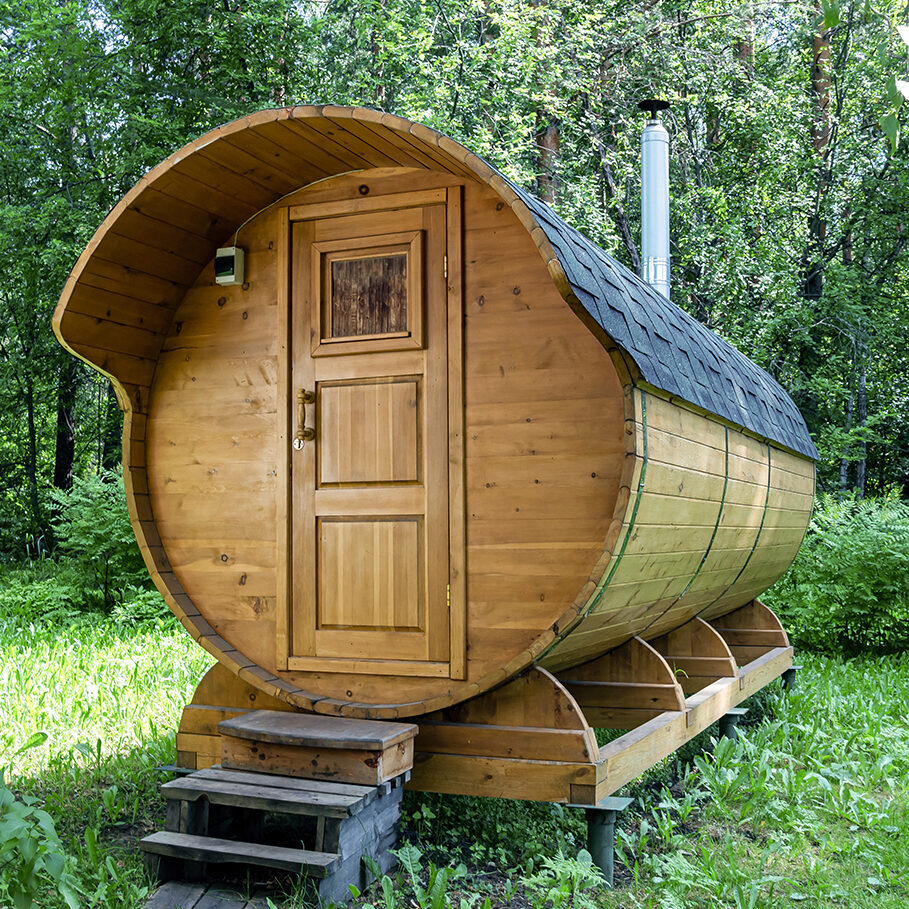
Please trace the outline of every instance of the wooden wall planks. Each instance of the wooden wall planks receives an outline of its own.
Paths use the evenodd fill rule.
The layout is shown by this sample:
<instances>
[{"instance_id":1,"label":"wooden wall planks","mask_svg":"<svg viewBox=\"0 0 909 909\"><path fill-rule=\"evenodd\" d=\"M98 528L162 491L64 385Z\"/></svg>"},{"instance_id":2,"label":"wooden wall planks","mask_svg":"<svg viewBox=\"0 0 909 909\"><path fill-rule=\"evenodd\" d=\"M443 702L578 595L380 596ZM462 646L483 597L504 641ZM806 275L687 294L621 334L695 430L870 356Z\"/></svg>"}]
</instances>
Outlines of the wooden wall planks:
<instances>
[{"instance_id":1,"label":"wooden wall planks","mask_svg":"<svg viewBox=\"0 0 909 909\"><path fill-rule=\"evenodd\" d=\"M572 314L556 290L527 233L491 190L471 182L464 192L465 408L469 658L465 680L287 674L294 685L332 697L393 702L452 696L502 672L503 663L516 659L525 666L534 641L569 609L595 567L612 515L624 459L622 390L608 354ZM251 291L213 285L208 265L178 309L161 355L153 391L148 433L151 505L174 571L212 627L253 660L272 672L277 573L275 500L277 495L277 260L274 247L285 205L328 200L351 182L341 179L293 196L243 229ZM371 194L461 183L444 175L393 171L370 178Z\"/></svg>"},{"instance_id":2,"label":"wooden wall planks","mask_svg":"<svg viewBox=\"0 0 909 909\"><path fill-rule=\"evenodd\" d=\"M637 634L649 640L681 626L697 615L710 619L743 604L774 582L794 558L812 512L814 467L804 459L763 443L716 420L676 405L655 394L637 390L633 438L638 456L647 459L644 481L637 497L637 508L629 509L620 546L607 573L609 584L585 609L586 617L544 657L543 664L554 671L590 659Z\"/></svg>"}]
</instances>

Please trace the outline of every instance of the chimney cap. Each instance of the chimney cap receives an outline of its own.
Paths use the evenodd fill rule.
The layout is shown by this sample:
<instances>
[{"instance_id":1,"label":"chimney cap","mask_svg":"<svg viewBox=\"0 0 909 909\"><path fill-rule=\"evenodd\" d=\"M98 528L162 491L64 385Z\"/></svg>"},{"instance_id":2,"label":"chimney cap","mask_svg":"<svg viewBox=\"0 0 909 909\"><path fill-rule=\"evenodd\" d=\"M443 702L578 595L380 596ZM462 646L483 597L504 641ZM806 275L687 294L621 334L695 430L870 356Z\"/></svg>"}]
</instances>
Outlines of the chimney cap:
<instances>
[{"instance_id":1,"label":"chimney cap","mask_svg":"<svg viewBox=\"0 0 909 909\"><path fill-rule=\"evenodd\" d=\"M669 109L669 102L659 99L648 99L640 101L638 105L639 109L650 113L650 119L658 119L658 112Z\"/></svg>"}]
</instances>

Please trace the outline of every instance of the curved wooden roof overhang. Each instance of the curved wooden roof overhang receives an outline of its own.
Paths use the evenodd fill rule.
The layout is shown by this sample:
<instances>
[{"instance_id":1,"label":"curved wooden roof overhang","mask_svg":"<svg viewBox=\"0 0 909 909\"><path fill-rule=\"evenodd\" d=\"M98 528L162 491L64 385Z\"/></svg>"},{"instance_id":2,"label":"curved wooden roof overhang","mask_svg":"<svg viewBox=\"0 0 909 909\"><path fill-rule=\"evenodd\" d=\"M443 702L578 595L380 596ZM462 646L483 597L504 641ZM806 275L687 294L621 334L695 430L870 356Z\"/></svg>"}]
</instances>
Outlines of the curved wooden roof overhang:
<instances>
[{"instance_id":1,"label":"curved wooden roof overhang","mask_svg":"<svg viewBox=\"0 0 909 909\"><path fill-rule=\"evenodd\" d=\"M463 146L429 128L392 115L365 109L308 106L263 111L219 127L176 152L144 176L109 213L76 263L64 287L53 320L54 330L62 345L113 380L124 409L143 411L157 356L169 329L169 317L219 247L228 245L238 227L291 192L331 176L376 167L416 167L450 173L490 184L515 211L534 239L556 282L567 290L567 282L555 254L529 210L505 178Z\"/></svg>"},{"instance_id":2,"label":"curved wooden roof overhang","mask_svg":"<svg viewBox=\"0 0 909 909\"><path fill-rule=\"evenodd\" d=\"M328 177L376 167L415 167L444 172L487 184L509 205L532 238L563 298L606 348L626 381L640 382L759 437L813 458L817 456L798 411L779 386L755 365L659 295L553 213L459 143L427 127L396 116L362 108L304 106L263 111L219 127L176 152L144 176L109 213L78 260L65 285L52 321L61 344L111 379L127 418L124 430L133 523L148 565L192 636L226 666L257 687L307 710L357 715L394 715L393 705L352 705L308 693L260 668L220 637L195 607L172 572L159 539L144 482L144 445L144 422L155 366L177 306L219 247L229 244L238 227L292 192ZM747 407L755 392L772 397L788 422L785 426ZM540 636L527 663L553 641L554 631ZM565 622L578 618L573 609L558 624L563 635ZM685 358L664 351L675 341ZM502 668L502 681L522 667Z\"/></svg>"}]
</instances>

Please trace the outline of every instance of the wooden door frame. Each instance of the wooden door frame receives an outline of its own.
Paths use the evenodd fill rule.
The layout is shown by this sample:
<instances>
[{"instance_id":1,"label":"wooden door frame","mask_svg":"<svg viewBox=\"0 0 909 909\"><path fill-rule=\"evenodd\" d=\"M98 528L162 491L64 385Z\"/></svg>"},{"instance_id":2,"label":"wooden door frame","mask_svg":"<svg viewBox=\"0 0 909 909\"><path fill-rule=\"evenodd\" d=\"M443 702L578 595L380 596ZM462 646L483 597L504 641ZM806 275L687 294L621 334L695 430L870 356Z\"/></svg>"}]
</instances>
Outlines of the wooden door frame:
<instances>
[{"instance_id":1,"label":"wooden door frame","mask_svg":"<svg viewBox=\"0 0 909 909\"><path fill-rule=\"evenodd\" d=\"M445 203L446 286L448 386L449 600L449 678L465 679L467 675L467 614L464 433L462 186L453 186L433 190L372 196L284 207L278 211L277 263L278 327L277 399L278 485L276 507L277 535L277 576L275 629L276 647L276 670L287 671L291 645L292 575L292 540L291 425L293 408L291 318L292 222L369 211L390 210Z\"/></svg>"}]
</instances>

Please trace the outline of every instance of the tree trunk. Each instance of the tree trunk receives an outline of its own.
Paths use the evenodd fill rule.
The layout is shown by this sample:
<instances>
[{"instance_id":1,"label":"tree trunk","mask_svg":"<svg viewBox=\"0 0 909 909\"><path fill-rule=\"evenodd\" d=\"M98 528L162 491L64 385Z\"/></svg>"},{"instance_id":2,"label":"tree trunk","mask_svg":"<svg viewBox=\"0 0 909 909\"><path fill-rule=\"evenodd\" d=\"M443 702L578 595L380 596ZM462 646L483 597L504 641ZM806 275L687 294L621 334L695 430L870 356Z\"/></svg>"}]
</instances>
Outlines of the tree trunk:
<instances>
[{"instance_id":1,"label":"tree trunk","mask_svg":"<svg viewBox=\"0 0 909 909\"><path fill-rule=\"evenodd\" d=\"M72 487L75 446L74 410L76 398L78 371L78 360L68 355L59 372L57 395L56 434L54 469L54 486L65 491Z\"/></svg>"},{"instance_id":2,"label":"tree trunk","mask_svg":"<svg viewBox=\"0 0 909 909\"><path fill-rule=\"evenodd\" d=\"M25 379L25 399L27 415L28 447L26 463L26 475L28 479L32 529L36 546L39 552L46 547L46 532L42 511L40 506L37 461L38 455L37 432L35 414L34 388L30 375Z\"/></svg>"},{"instance_id":3,"label":"tree trunk","mask_svg":"<svg viewBox=\"0 0 909 909\"><path fill-rule=\"evenodd\" d=\"M812 145L817 159L817 179L814 211L809 219L809 229L804 261L804 297L809 298L820 298L823 292L824 260L827 224L823 211L823 207L829 182L827 170L827 154L830 142L831 52L831 32L825 26L820 4L816 0L815 11L819 21L813 40L813 51L810 82L813 111L811 130Z\"/></svg>"},{"instance_id":4,"label":"tree trunk","mask_svg":"<svg viewBox=\"0 0 909 909\"><path fill-rule=\"evenodd\" d=\"M559 153L559 134L557 122L542 111L537 113L537 131L536 135L537 155L537 190L539 198L547 204L551 205L556 201L557 185L557 161Z\"/></svg>"},{"instance_id":5,"label":"tree trunk","mask_svg":"<svg viewBox=\"0 0 909 909\"><path fill-rule=\"evenodd\" d=\"M847 447L841 458L840 471L840 500L844 496L848 485L849 456L850 450L847 442ZM846 406L845 421L845 429L847 436L851 428L854 403L854 393L850 393Z\"/></svg>"},{"instance_id":6,"label":"tree trunk","mask_svg":"<svg viewBox=\"0 0 909 909\"><path fill-rule=\"evenodd\" d=\"M748 3L743 12L741 27L741 36L736 44L735 54L745 74L750 77L754 75L755 53L755 32L753 14L753 3Z\"/></svg>"},{"instance_id":7,"label":"tree trunk","mask_svg":"<svg viewBox=\"0 0 909 909\"><path fill-rule=\"evenodd\" d=\"M857 413L857 425L862 431L865 427L867 418L866 369L864 350L862 352L856 405ZM856 490L859 498L864 498L865 490L867 443L863 435L860 440L859 446L860 456L856 463Z\"/></svg>"},{"instance_id":8,"label":"tree trunk","mask_svg":"<svg viewBox=\"0 0 909 909\"><path fill-rule=\"evenodd\" d=\"M105 406L103 415L104 423L101 463L104 468L114 469L120 464L122 449L122 422L118 402L112 385L107 382Z\"/></svg>"}]
</instances>

